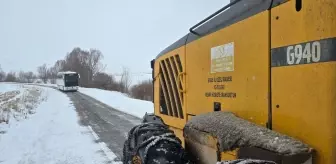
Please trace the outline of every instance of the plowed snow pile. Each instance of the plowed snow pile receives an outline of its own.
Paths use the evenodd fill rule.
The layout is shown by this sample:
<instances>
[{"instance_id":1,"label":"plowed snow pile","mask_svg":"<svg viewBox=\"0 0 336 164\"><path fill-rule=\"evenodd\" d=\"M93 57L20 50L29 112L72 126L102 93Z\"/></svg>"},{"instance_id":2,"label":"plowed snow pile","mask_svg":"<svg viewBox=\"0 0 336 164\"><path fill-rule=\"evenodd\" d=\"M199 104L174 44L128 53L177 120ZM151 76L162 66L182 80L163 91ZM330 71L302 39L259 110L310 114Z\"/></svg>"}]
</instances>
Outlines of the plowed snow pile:
<instances>
[{"instance_id":1,"label":"plowed snow pile","mask_svg":"<svg viewBox=\"0 0 336 164\"><path fill-rule=\"evenodd\" d=\"M107 105L111 106L113 108L126 113L130 114L139 118L141 118L145 115L146 111L148 113L154 113L154 107L153 102L136 99L131 98L122 93L114 91L109 91L100 89L92 88L81 88L83 87L79 88L79 92L80 92L96 99Z\"/></svg>"},{"instance_id":2,"label":"plowed snow pile","mask_svg":"<svg viewBox=\"0 0 336 164\"><path fill-rule=\"evenodd\" d=\"M4 93L0 91L0 123L4 123L9 124L9 122L15 121L19 121L23 119L28 119L29 115L35 113L36 108L39 103L45 100L45 96L41 95L42 91L42 89L30 86L30 87L22 85L5 84L8 85L12 85L9 87L3 87L7 89L5 90L3 89ZM3 134L4 133L4 129L3 131L4 126L0 126L0 130ZM10 88L14 90L8 91L8 90Z\"/></svg>"},{"instance_id":3,"label":"plowed snow pile","mask_svg":"<svg viewBox=\"0 0 336 164\"><path fill-rule=\"evenodd\" d=\"M53 89L43 87L9 84L0 83L0 115L2 120L0 124L0 151L0 164L11 164L18 163L22 164L41 163L52 163L77 164L96 163L98 164L105 163L110 159L115 158L113 153L109 154L109 159L103 152L101 145L97 144L89 128L78 125L78 117L70 100L66 95Z\"/></svg>"}]
</instances>

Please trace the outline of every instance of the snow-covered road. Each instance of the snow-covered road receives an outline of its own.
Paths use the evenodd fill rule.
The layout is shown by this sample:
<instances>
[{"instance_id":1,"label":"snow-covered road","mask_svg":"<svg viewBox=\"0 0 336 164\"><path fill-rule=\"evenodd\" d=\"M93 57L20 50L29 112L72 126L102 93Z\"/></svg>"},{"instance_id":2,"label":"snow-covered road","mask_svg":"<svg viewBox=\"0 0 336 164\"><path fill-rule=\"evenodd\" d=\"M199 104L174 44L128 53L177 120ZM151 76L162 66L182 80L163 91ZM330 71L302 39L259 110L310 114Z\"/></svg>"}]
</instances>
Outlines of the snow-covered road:
<instances>
[{"instance_id":1,"label":"snow-covered road","mask_svg":"<svg viewBox=\"0 0 336 164\"><path fill-rule=\"evenodd\" d=\"M116 156L102 143L96 143L97 135L93 132L91 127L83 126L79 124L79 118L74 106L67 95L54 89L43 87L39 87L42 91L41 96L44 96L45 100L40 103L35 110L36 112L25 119L17 121L11 118L8 125L4 122L0 123L0 131L3 130L5 134L0 134L0 164L30 164L35 163L52 164L56 163L69 164L104 163L113 160ZM15 84L0 84L0 92L5 92L16 89Z\"/></svg>"},{"instance_id":2,"label":"snow-covered road","mask_svg":"<svg viewBox=\"0 0 336 164\"><path fill-rule=\"evenodd\" d=\"M105 143L106 145L117 157L114 161L121 161L122 157L124 141L126 140L127 134L131 128L140 123L140 119L131 115L121 112L107 105L102 103L91 97L79 92L71 92L67 93L74 105L80 117L80 123L84 126L90 126L97 135L97 142L101 143Z\"/></svg>"}]
</instances>

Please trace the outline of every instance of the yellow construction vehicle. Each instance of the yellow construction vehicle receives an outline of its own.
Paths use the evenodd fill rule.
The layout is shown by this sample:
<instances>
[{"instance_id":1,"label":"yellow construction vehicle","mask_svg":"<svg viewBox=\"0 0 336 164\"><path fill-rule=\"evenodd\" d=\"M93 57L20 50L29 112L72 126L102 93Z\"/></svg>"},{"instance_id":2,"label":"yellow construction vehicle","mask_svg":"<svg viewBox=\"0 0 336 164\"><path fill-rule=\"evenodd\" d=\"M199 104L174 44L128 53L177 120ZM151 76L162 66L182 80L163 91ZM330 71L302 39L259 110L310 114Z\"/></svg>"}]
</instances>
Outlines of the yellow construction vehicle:
<instances>
[{"instance_id":1,"label":"yellow construction vehicle","mask_svg":"<svg viewBox=\"0 0 336 164\"><path fill-rule=\"evenodd\" d=\"M235 0L189 29L189 33L165 49L151 62L153 73L155 115L160 117L183 142L183 146L197 158L199 163L213 163L221 160L243 158L255 158L272 160L281 163L336 164L336 0Z\"/></svg>"}]
</instances>

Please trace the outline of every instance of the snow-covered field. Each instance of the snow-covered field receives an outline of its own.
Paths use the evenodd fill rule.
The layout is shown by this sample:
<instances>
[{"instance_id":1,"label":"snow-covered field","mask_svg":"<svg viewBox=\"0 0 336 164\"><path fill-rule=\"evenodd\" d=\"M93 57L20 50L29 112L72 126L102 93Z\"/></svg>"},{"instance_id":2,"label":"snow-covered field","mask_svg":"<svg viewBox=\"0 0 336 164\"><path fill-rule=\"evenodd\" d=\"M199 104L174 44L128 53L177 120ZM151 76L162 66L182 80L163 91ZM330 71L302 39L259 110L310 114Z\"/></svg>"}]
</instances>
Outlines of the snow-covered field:
<instances>
[{"instance_id":1,"label":"snow-covered field","mask_svg":"<svg viewBox=\"0 0 336 164\"><path fill-rule=\"evenodd\" d=\"M144 116L146 112L149 113L154 113L154 107L153 103L149 101L145 101L131 98L122 93L114 91L109 91L100 89L90 88L79 88L79 92L80 92L96 99L107 105L111 106L113 108L118 110L135 116L141 118Z\"/></svg>"},{"instance_id":2,"label":"snow-covered field","mask_svg":"<svg viewBox=\"0 0 336 164\"><path fill-rule=\"evenodd\" d=\"M10 84L0 83L0 94L3 97L2 106L10 101L12 105L7 105L0 109L2 111L7 111L6 116L7 120L0 123L0 150L0 164L17 164L46 163L50 164L57 163L67 164L104 163L108 160L112 160L116 156L103 145L94 141L97 137L90 127L79 126L77 114L70 100L66 95L51 88L32 86L17 84Z\"/></svg>"}]
</instances>

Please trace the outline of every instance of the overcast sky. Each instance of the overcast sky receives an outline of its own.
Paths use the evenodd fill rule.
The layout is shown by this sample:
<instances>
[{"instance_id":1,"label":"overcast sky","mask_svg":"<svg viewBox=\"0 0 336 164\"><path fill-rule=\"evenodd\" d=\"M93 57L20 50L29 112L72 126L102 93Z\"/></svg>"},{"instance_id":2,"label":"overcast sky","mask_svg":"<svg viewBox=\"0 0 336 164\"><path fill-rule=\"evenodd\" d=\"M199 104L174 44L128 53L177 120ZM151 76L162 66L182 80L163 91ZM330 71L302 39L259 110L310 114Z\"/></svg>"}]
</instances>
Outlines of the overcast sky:
<instances>
[{"instance_id":1,"label":"overcast sky","mask_svg":"<svg viewBox=\"0 0 336 164\"><path fill-rule=\"evenodd\" d=\"M187 33L189 28L228 3L229 0L141 0L25 0L0 0L0 65L4 71L16 71L20 70L29 71L36 71L36 67L44 63L52 66L57 59L63 59L65 55L77 46L84 49L95 48L101 50L104 55L104 64L107 64L107 72L114 73L120 73L122 66L128 67L133 72L151 72L150 67L150 60L154 58L163 49Z\"/></svg>"}]
</instances>

